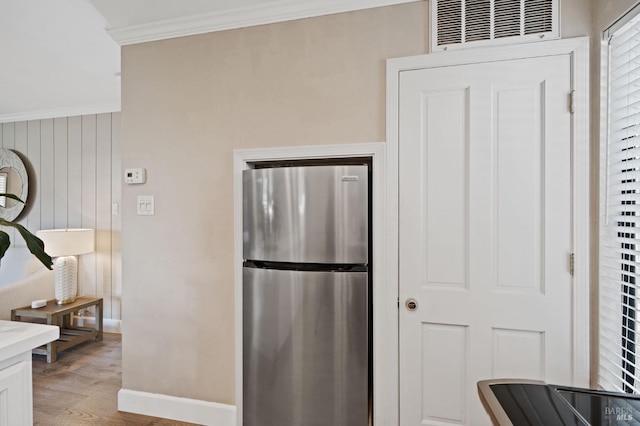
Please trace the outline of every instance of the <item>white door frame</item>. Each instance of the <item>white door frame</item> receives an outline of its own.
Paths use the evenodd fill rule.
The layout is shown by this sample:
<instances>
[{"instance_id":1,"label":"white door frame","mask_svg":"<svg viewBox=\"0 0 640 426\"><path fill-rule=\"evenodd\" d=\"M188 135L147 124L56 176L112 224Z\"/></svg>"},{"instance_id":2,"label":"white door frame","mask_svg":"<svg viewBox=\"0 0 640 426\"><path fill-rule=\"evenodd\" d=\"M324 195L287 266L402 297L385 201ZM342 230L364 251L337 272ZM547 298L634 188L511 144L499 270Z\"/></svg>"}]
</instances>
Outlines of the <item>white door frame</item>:
<instances>
[{"instance_id":1,"label":"white door frame","mask_svg":"<svg viewBox=\"0 0 640 426\"><path fill-rule=\"evenodd\" d=\"M589 39L585 37L514 45L442 52L410 57L387 60L387 107L388 219L386 232L389 245L387 249L387 286L399 289L398 271L398 152L399 77L401 72L410 70L556 55L570 55L572 68L573 112L571 122L573 172L572 177L572 215L573 222L572 239L575 262L573 302L574 308L572 314L575 327L573 331L573 386L589 386L590 351L589 340L589 139L589 88L588 84L589 60ZM398 375L395 382L389 381L390 388L384 390L390 398L397 399L400 367L397 356L388 360L396 362L387 366ZM386 335L393 338L387 342L398 350L398 316L386 323ZM399 406L393 423L390 421L382 424L398 424ZM393 417L389 408L389 421Z\"/></svg>"},{"instance_id":2,"label":"white door frame","mask_svg":"<svg viewBox=\"0 0 640 426\"><path fill-rule=\"evenodd\" d=\"M373 242L372 263L373 285L373 351L374 425L391 425L397 423L397 371L391 366L397 366L397 286L392 286L387 266L395 263L388 261L390 254L388 250L395 237L385 228L389 222L387 215L390 210L386 198L387 182L386 145L383 141L373 143L257 149L234 150L234 252L236 383L236 424L242 426L242 251L243 247L242 230L242 171L249 168L249 163L260 161L275 161L295 159L323 159L353 157L371 157L373 170L372 183L373 196L372 205L372 234Z\"/></svg>"}]
</instances>

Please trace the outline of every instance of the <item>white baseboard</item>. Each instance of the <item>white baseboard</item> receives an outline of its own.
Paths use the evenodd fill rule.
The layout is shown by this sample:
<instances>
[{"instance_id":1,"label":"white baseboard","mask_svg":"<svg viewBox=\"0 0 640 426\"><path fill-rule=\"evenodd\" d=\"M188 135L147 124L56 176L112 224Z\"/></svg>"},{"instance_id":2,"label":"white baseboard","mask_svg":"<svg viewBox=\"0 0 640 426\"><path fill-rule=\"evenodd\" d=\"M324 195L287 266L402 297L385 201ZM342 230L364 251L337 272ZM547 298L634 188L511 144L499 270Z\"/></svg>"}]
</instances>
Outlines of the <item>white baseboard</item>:
<instances>
[{"instance_id":1,"label":"white baseboard","mask_svg":"<svg viewBox=\"0 0 640 426\"><path fill-rule=\"evenodd\" d=\"M118 410L126 412L205 425L212 426L236 426L236 406L211 402L151 393L122 389L118 393Z\"/></svg>"},{"instance_id":2,"label":"white baseboard","mask_svg":"<svg viewBox=\"0 0 640 426\"><path fill-rule=\"evenodd\" d=\"M104 319L103 322L104 332L115 333L121 334L121 320L109 319Z\"/></svg>"},{"instance_id":3,"label":"white baseboard","mask_svg":"<svg viewBox=\"0 0 640 426\"><path fill-rule=\"evenodd\" d=\"M104 332L121 334L121 320L106 318L108 319L103 319L103 330ZM74 320L78 326L83 327L87 326L94 327L95 325L95 317L91 316L74 316Z\"/></svg>"}]
</instances>

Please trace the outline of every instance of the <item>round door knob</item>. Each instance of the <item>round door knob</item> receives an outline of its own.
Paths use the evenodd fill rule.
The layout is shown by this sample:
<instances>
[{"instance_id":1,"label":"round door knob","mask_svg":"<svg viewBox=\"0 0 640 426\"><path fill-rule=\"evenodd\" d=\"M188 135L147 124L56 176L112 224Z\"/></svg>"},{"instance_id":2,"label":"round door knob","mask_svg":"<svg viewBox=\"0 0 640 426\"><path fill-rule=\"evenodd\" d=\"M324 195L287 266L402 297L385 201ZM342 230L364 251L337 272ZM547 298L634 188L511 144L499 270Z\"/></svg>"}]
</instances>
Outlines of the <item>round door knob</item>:
<instances>
[{"instance_id":1,"label":"round door knob","mask_svg":"<svg viewBox=\"0 0 640 426\"><path fill-rule=\"evenodd\" d=\"M410 298L406 300L405 305L408 310L413 311L417 309L418 305L417 300L413 299L414 298Z\"/></svg>"}]
</instances>

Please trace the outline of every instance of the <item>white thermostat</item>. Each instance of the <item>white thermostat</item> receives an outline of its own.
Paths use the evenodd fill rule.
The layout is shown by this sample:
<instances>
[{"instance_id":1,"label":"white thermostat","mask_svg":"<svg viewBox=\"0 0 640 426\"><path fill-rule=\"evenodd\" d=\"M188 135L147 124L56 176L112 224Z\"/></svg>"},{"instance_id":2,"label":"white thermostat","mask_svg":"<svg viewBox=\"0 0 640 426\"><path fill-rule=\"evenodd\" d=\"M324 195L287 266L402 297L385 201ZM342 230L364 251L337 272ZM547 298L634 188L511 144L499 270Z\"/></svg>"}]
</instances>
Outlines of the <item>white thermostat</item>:
<instances>
[{"instance_id":1,"label":"white thermostat","mask_svg":"<svg viewBox=\"0 0 640 426\"><path fill-rule=\"evenodd\" d=\"M143 168L129 168L131 169L125 169L124 179L125 177L125 183L130 184L142 184L146 182L146 170Z\"/></svg>"}]
</instances>

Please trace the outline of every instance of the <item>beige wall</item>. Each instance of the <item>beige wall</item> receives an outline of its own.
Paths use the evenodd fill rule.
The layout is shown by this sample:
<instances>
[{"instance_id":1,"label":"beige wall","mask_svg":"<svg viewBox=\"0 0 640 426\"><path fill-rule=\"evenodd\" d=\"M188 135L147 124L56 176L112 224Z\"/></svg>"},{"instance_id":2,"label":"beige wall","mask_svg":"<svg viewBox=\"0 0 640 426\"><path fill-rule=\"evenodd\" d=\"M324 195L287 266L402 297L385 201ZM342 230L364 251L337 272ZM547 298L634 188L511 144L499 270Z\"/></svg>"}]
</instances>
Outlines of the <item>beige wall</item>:
<instances>
[{"instance_id":1,"label":"beige wall","mask_svg":"<svg viewBox=\"0 0 640 426\"><path fill-rule=\"evenodd\" d=\"M594 36L599 37L604 30L624 14L628 10L638 3L638 0L594 0Z\"/></svg>"},{"instance_id":2,"label":"beige wall","mask_svg":"<svg viewBox=\"0 0 640 426\"><path fill-rule=\"evenodd\" d=\"M144 185L123 187L123 388L234 404L234 378L233 221L232 152L238 148L246 148L384 141L385 137L385 59L428 52L428 2L415 3L122 47L122 167L146 167L149 181ZM591 7L584 7L585 0L563 0L562 5L563 37L590 35ZM135 195L155 195L156 215L148 217L135 215Z\"/></svg>"},{"instance_id":3,"label":"beige wall","mask_svg":"<svg viewBox=\"0 0 640 426\"><path fill-rule=\"evenodd\" d=\"M560 9L561 23L561 37L566 38L591 35L592 17L592 4L594 0L560 0L561 10Z\"/></svg>"}]
</instances>

